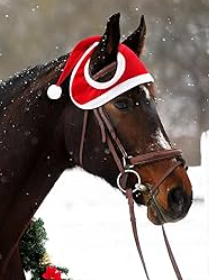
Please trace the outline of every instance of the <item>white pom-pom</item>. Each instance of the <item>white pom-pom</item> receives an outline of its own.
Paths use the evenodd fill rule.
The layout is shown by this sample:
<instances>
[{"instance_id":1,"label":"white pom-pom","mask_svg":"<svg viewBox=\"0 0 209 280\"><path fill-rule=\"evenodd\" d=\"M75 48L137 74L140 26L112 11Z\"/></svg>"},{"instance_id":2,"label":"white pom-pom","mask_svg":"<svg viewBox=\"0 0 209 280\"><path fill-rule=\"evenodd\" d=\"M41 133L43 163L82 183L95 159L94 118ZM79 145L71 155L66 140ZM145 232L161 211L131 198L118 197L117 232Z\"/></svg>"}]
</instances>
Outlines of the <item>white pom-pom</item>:
<instances>
[{"instance_id":1,"label":"white pom-pom","mask_svg":"<svg viewBox=\"0 0 209 280\"><path fill-rule=\"evenodd\" d=\"M54 84L50 86L47 90L47 95L50 99L55 100L59 99L61 97L62 93L62 89L61 87Z\"/></svg>"}]
</instances>

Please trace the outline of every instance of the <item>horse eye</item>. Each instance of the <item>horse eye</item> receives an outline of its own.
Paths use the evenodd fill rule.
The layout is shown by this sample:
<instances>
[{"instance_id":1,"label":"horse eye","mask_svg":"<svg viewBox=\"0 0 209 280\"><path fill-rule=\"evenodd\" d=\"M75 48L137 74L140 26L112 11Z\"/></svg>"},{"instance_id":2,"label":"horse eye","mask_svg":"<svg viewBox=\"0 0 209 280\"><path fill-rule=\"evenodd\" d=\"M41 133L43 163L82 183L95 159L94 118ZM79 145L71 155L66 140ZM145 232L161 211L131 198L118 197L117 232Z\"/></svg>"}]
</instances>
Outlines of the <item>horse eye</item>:
<instances>
[{"instance_id":1,"label":"horse eye","mask_svg":"<svg viewBox=\"0 0 209 280\"><path fill-rule=\"evenodd\" d=\"M131 106L131 102L127 99L123 98L125 99L120 99L114 103L114 104L116 108L121 110L126 109L127 109Z\"/></svg>"}]
</instances>

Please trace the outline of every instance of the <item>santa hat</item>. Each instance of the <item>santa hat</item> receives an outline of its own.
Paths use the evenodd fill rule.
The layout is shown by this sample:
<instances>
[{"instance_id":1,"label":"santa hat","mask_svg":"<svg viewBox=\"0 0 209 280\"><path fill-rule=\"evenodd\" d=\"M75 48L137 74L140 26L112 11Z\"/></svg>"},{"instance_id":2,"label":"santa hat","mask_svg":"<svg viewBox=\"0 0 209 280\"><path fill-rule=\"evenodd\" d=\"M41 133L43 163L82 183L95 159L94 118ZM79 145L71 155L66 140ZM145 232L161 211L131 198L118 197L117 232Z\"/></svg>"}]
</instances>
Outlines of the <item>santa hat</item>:
<instances>
[{"instance_id":1,"label":"santa hat","mask_svg":"<svg viewBox=\"0 0 209 280\"><path fill-rule=\"evenodd\" d=\"M75 105L80 108L86 110L94 109L103 105L114 98L127 91L141 84L155 81L142 62L133 51L123 44L119 44L117 58L117 68L113 78L106 82L100 82L93 80L89 72L89 67L91 56L97 45L98 45L101 38L100 36L96 36L84 40L77 44L71 53L59 78L56 84L49 87L47 93L50 98L55 99L59 98L62 92L61 87L66 78L70 76L69 87L69 93L72 100Z\"/></svg>"}]
</instances>

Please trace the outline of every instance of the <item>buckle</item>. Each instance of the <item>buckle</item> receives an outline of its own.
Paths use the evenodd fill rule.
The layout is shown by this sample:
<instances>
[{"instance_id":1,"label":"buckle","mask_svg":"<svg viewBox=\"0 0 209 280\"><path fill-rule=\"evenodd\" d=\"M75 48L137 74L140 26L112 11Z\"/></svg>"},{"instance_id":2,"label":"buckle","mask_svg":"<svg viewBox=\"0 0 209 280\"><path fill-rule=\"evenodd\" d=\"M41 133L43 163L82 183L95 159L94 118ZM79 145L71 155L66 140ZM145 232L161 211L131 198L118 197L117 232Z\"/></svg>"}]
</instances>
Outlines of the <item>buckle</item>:
<instances>
[{"instance_id":1,"label":"buckle","mask_svg":"<svg viewBox=\"0 0 209 280\"><path fill-rule=\"evenodd\" d=\"M126 156L128 155L122 157L123 166L125 170L132 170L130 169L134 167L135 166L131 164L129 160L130 159L134 156Z\"/></svg>"}]
</instances>

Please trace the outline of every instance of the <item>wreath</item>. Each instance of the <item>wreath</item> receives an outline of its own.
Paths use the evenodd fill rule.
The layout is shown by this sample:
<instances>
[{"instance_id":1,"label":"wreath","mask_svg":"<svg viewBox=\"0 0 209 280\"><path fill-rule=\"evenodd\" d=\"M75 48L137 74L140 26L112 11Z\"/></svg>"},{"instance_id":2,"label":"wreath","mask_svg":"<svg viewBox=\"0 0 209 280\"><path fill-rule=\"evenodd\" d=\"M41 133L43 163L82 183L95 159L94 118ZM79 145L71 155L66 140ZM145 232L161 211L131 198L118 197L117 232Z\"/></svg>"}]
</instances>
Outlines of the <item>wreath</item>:
<instances>
[{"instance_id":1,"label":"wreath","mask_svg":"<svg viewBox=\"0 0 209 280\"><path fill-rule=\"evenodd\" d=\"M63 267L56 266L52 264L45 248L45 244L48 239L47 234L45 229L43 220L39 218L38 220L33 219L29 227L21 239L20 244L20 252L23 268L26 272L30 272L31 276L31 280L73 280L68 278L68 274L69 270L67 268Z\"/></svg>"}]
</instances>

